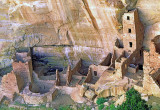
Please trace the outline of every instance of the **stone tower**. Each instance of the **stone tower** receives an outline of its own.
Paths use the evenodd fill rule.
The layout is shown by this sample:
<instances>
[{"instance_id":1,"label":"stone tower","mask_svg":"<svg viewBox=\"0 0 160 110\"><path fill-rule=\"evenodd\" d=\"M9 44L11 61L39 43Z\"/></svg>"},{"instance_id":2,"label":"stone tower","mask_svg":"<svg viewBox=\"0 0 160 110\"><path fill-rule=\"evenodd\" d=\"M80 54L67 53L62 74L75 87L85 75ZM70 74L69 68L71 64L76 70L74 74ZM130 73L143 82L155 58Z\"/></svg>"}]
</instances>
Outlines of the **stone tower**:
<instances>
[{"instance_id":1,"label":"stone tower","mask_svg":"<svg viewBox=\"0 0 160 110\"><path fill-rule=\"evenodd\" d=\"M129 13L124 13L123 18L123 44L126 51L126 52L131 53L135 51L136 49L140 50L142 48L143 40L144 30L143 25L139 19L138 13L137 9L134 9L134 10L127 12Z\"/></svg>"}]
</instances>

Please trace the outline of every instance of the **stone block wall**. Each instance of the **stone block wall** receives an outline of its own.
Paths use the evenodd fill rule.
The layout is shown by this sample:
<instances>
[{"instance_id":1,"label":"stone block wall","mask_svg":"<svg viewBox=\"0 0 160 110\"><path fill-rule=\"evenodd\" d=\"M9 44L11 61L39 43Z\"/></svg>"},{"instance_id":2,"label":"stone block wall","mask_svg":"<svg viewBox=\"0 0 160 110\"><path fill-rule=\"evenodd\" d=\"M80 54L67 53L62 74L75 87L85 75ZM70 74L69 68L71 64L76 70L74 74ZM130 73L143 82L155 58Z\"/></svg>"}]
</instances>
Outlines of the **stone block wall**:
<instances>
[{"instance_id":1,"label":"stone block wall","mask_svg":"<svg viewBox=\"0 0 160 110\"><path fill-rule=\"evenodd\" d=\"M128 72L131 73L136 73L138 70L138 66L135 67L135 68L128 66Z\"/></svg>"},{"instance_id":2,"label":"stone block wall","mask_svg":"<svg viewBox=\"0 0 160 110\"><path fill-rule=\"evenodd\" d=\"M98 65L99 66L94 65L90 65L89 69L90 67L91 69L92 76L95 76L100 77L104 71L108 69L109 67L110 66L106 66ZM96 75L95 73L96 71Z\"/></svg>"},{"instance_id":3,"label":"stone block wall","mask_svg":"<svg viewBox=\"0 0 160 110\"><path fill-rule=\"evenodd\" d=\"M144 52L144 66L148 66L152 68L156 69L160 68L160 54L159 54L154 51L153 53L145 51Z\"/></svg>"},{"instance_id":4,"label":"stone block wall","mask_svg":"<svg viewBox=\"0 0 160 110\"><path fill-rule=\"evenodd\" d=\"M14 93L19 93L22 89L24 87L24 83L22 79L21 80L20 76L14 74L13 70L10 74L9 72L8 74L3 76L2 79L1 84L2 82L1 89L1 93L2 97L3 95L7 97L12 100L14 96Z\"/></svg>"},{"instance_id":5,"label":"stone block wall","mask_svg":"<svg viewBox=\"0 0 160 110\"><path fill-rule=\"evenodd\" d=\"M92 79L92 75L91 68L89 68L87 76L84 82L87 83L89 83Z\"/></svg>"},{"instance_id":6,"label":"stone block wall","mask_svg":"<svg viewBox=\"0 0 160 110\"><path fill-rule=\"evenodd\" d=\"M31 66L31 64L30 66L31 62L29 64L29 62L24 63L20 62L13 62L12 64L13 70L15 74L20 76L24 81L25 85L26 84L29 82L31 82L32 77L31 79L32 75L30 71L31 69L30 70Z\"/></svg>"},{"instance_id":7,"label":"stone block wall","mask_svg":"<svg viewBox=\"0 0 160 110\"><path fill-rule=\"evenodd\" d=\"M80 69L82 64L82 60L80 59L74 67L75 68L71 69L70 64L68 67L66 75L67 75L66 80L67 85L69 85L70 81L71 83L72 75L73 75Z\"/></svg>"},{"instance_id":8,"label":"stone block wall","mask_svg":"<svg viewBox=\"0 0 160 110\"><path fill-rule=\"evenodd\" d=\"M123 17L123 42L125 50L129 52L129 51L132 52L136 50L137 49L141 49L143 44L144 33L144 29L143 25L140 20L138 14L138 10L136 9L134 10L133 10L129 12L124 14ZM129 44L132 43L131 45Z\"/></svg>"},{"instance_id":9,"label":"stone block wall","mask_svg":"<svg viewBox=\"0 0 160 110\"><path fill-rule=\"evenodd\" d=\"M17 84L19 91L19 92L23 89L25 84L24 85L24 80L18 75L14 75L16 76Z\"/></svg>"},{"instance_id":10,"label":"stone block wall","mask_svg":"<svg viewBox=\"0 0 160 110\"><path fill-rule=\"evenodd\" d=\"M60 84L60 78L58 70L56 70L56 86L59 86Z\"/></svg>"},{"instance_id":11,"label":"stone block wall","mask_svg":"<svg viewBox=\"0 0 160 110\"><path fill-rule=\"evenodd\" d=\"M80 59L77 63L72 70L72 76L74 74L81 68L82 64L82 59Z\"/></svg>"},{"instance_id":12,"label":"stone block wall","mask_svg":"<svg viewBox=\"0 0 160 110\"><path fill-rule=\"evenodd\" d=\"M119 60L115 60L118 62L116 62L117 76L122 77L125 75L128 70L129 63L130 64L136 62L140 59L140 50L135 50L132 54L127 57L128 58L121 57L121 60L117 59Z\"/></svg>"},{"instance_id":13,"label":"stone block wall","mask_svg":"<svg viewBox=\"0 0 160 110\"><path fill-rule=\"evenodd\" d=\"M160 97L160 86L156 80L150 75L146 73L145 75L144 73L143 84L143 88L148 91L148 94L153 94L155 96Z\"/></svg>"},{"instance_id":14,"label":"stone block wall","mask_svg":"<svg viewBox=\"0 0 160 110\"><path fill-rule=\"evenodd\" d=\"M39 79L37 74L34 72L33 71L34 82L32 83L31 84L29 89L31 89L29 90L35 93L42 93L42 94L46 93L50 91L50 88L51 90L54 85L55 85L56 81L54 80L41 80Z\"/></svg>"},{"instance_id":15,"label":"stone block wall","mask_svg":"<svg viewBox=\"0 0 160 110\"><path fill-rule=\"evenodd\" d=\"M57 89L52 89L46 93L42 94L38 93L34 93L30 91L29 86L26 86L25 89L24 89L22 94L21 95L24 99L24 101L28 104L44 104L42 103L52 102L52 101L55 97L58 91Z\"/></svg>"},{"instance_id":16,"label":"stone block wall","mask_svg":"<svg viewBox=\"0 0 160 110\"><path fill-rule=\"evenodd\" d=\"M111 62L112 54L110 53L106 56L108 57L106 57L101 61L99 65L108 66L112 63Z\"/></svg>"},{"instance_id":17,"label":"stone block wall","mask_svg":"<svg viewBox=\"0 0 160 110\"><path fill-rule=\"evenodd\" d=\"M69 65L67 71L66 76L67 74L66 80L66 84L69 85L69 83L70 83L72 78L72 74L71 67Z\"/></svg>"}]
</instances>

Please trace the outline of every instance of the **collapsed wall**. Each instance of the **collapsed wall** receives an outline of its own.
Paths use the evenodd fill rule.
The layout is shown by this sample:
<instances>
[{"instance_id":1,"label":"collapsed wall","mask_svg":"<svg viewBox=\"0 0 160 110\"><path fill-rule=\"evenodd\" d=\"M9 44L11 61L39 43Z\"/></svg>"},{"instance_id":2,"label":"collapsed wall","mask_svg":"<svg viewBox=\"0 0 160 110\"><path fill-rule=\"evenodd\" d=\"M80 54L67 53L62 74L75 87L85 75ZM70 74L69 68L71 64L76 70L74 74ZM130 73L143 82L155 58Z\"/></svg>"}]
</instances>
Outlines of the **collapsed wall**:
<instances>
[{"instance_id":1,"label":"collapsed wall","mask_svg":"<svg viewBox=\"0 0 160 110\"><path fill-rule=\"evenodd\" d=\"M24 85L24 82L22 78L18 75L14 74L13 70L10 74L9 72L8 74L3 76L2 79L1 84L2 82L1 88L0 86L1 95L0 93L1 96L5 96L10 99L13 100L15 92L16 93L21 93L19 92L23 89Z\"/></svg>"}]
</instances>

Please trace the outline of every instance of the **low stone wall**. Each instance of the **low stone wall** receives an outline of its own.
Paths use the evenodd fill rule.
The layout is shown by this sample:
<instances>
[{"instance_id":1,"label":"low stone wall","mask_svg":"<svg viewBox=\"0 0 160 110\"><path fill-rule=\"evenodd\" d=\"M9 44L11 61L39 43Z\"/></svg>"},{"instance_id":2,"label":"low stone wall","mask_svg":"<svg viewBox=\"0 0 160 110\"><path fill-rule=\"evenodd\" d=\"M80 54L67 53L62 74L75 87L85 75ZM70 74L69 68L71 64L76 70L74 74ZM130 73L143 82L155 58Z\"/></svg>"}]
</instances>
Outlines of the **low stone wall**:
<instances>
[{"instance_id":1,"label":"low stone wall","mask_svg":"<svg viewBox=\"0 0 160 110\"><path fill-rule=\"evenodd\" d=\"M31 91L35 93L37 93L38 92L43 94L49 92L51 88L55 85L56 81L54 80L41 80L39 79L37 74L34 72L33 73L34 82L32 84L31 82L30 89Z\"/></svg>"},{"instance_id":2,"label":"low stone wall","mask_svg":"<svg viewBox=\"0 0 160 110\"><path fill-rule=\"evenodd\" d=\"M26 85L29 81L30 83L32 79L32 75L30 70L33 70L29 67L32 67L30 66L31 62L21 63L23 62L13 62L12 64L13 70L16 75L19 75L24 81Z\"/></svg>"},{"instance_id":3,"label":"low stone wall","mask_svg":"<svg viewBox=\"0 0 160 110\"><path fill-rule=\"evenodd\" d=\"M44 94L36 93L34 93L29 90L29 86L26 86L23 92L22 94L21 92L21 96L25 99L23 100L28 104L41 104L49 102L51 102L54 98L58 91L57 89L53 89L50 91Z\"/></svg>"},{"instance_id":4,"label":"low stone wall","mask_svg":"<svg viewBox=\"0 0 160 110\"><path fill-rule=\"evenodd\" d=\"M70 83L72 78L72 74L71 67L69 65L67 71L66 76L67 74L66 80L66 84L69 85L69 83Z\"/></svg>"},{"instance_id":5,"label":"low stone wall","mask_svg":"<svg viewBox=\"0 0 160 110\"><path fill-rule=\"evenodd\" d=\"M87 76L84 82L87 83L89 83L92 79L92 75L91 68L89 68Z\"/></svg>"},{"instance_id":6,"label":"low stone wall","mask_svg":"<svg viewBox=\"0 0 160 110\"><path fill-rule=\"evenodd\" d=\"M111 63L112 54L110 52L107 56L107 57L104 58L103 61L101 61L99 65L105 66L109 66Z\"/></svg>"},{"instance_id":7,"label":"low stone wall","mask_svg":"<svg viewBox=\"0 0 160 110\"><path fill-rule=\"evenodd\" d=\"M138 66L135 67L135 68L128 66L128 72L131 73L136 73L138 70Z\"/></svg>"},{"instance_id":8,"label":"low stone wall","mask_svg":"<svg viewBox=\"0 0 160 110\"><path fill-rule=\"evenodd\" d=\"M97 65L92 65L88 68L92 68L91 69L92 76L95 76L100 77L104 71L108 69L110 67L108 66L104 66L100 65L96 66ZM95 73L96 71L96 75Z\"/></svg>"},{"instance_id":9,"label":"low stone wall","mask_svg":"<svg viewBox=\"0 0 160 110\"><path fill-rule=\"evenodd\" d=\"M77 63L72 70L72 75L76 73L81 67L82 63L82 59L80 59L80 61L79 59Z\"/></svg>"},{"instance_id":10,"label":"low stone wall","mask_svg":"<svg viewBox=\"0 0 160 110\"><path fill-rule=\"evenodd\" d=\"M70 83L72 79L72 75L74 75L80 68L82 64L82 60L80 59L71 71L71 66L69 65L66 73L67 77L66 80L66 84L69 85L69 83Z\"/></svg>"},{"instance_id":11,"label":"low stone wall","mask_svg":"<svg viewBox=\"0 0 160 110\"><path fill-rule=\"evenodd\" d=\"M11 73L7 73L9 74L3 76L2 79L1 84L2 82L1 88L0 86L1 96L5 96L10 99L13 100L14 94L15 93L19 93L22 89L24 87L24 83L22 79L21 79L19 75L15 75L13 71Z\"/></svg>"},{"instance_id":12,"label":"low stone wall","mask_svg":"<svg viewBox=\"0 0 160 110\"><path fill-rule=\"evenodd\" d=\"M141 50L135 50L133 53L126 58L125 54L125 50L124 53L116 60L115 65L116 63L115 68L116 70L117 68L117 72L116 72L118 77L121 78L125 75L128 69L129 64L137 62L140 58L140 53L139 55L140 51Z\"/></svg>"},{"instance_id":13,"label":"low stone wall","mask_svg":"<svg viewBox=\"0 0 160 110\"><path fill-rule=\"evenodd\" d=\"M31 54L30 51L28 52L16 53L14 61L12 64L13 70L15 74L20 75L23 79L26 85L28 82L32 82L33 81L32 76L33 69L32 64Z\"/></svg>"},{"instance_id":14,"label":"low stone wall","mask_svg":"<svg viewBox=\"0 0 160 110\"><path fill-rule=\"evenodd\" d=\"M58 70L56 70L56 86L59 86L60 84L60 78Z\"/></svg>"}]
</instances>

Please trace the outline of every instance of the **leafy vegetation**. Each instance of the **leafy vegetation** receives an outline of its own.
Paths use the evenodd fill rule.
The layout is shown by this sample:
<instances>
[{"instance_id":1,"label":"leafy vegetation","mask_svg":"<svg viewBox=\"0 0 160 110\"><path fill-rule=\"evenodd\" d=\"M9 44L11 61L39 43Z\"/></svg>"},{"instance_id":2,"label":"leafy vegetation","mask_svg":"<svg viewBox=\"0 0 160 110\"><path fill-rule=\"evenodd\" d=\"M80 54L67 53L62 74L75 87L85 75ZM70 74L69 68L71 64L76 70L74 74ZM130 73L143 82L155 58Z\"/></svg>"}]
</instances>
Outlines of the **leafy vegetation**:
<instances>
[{"instance_id":1,"label":"leafy vegetation","mask_svg":"<svg viewBox=\"0 0 160 110\"><path fill-rule=\"evenodd\" d=\"M75 110L74 107L72 106L60 106L58 110ZM91 110L91 107L90 107L86 105L82 105L78 107L77 108L76 110Z\"/></svg>"},{"instance_id":2,"label":"leafy vegetation","mask_svg":"<svg viewBox=\"0 0 160 110\"><path fill-rule=\"evenodd\" d=\"M75 110L71 108L71 106L61 106L60 105L59 110Z\"/></svg>"},{"instance_id":3,"label":"leafy vegetation","mask_svg":"<svg viewBox=\"0 0 160 110\"><path fill-rule=\"evenodd\" d=\"M100 105L108 101L106 99L102 97L103 98L98 98L96 102L98 106L99 105Z\"/></svg>"},{"instance_id":4,"label":"leafy vegetation","mask_svg":"<svg viewBox=\"0 0 160 110\"><path fill-rule=\"evenodd\" d=\"M100 104L99 106L98 104L98 110L102 110L104 108L104 104Z\"/></svg>"},{"instance_id":5,"label":"leafy vegetation","mask_svg":"<svg viewBox=\"0 0 160 110\"><path fill-rule=\"evenodd\" d=\"M130 90L126 92L126 100L123 104L116 107L113 105L113 104L108 107L106 107L106 110L149 110L152 108L150 107L146 104L146 101L142 100L141 97L140 93L133 88L130 89Z\"/></svg>"},{"instance_id":6,"label":"leafy vegetation","mask_svg":"<svg viewBox=\"0 0 160 110\"><path fill-rule=\"evenodd\" d=\"M100 98L98 98L96 102L98 106L98 110L102 110L104 107L104 103L108 101L104 98L102 97Z\"/></svg>"}]
</instances>

